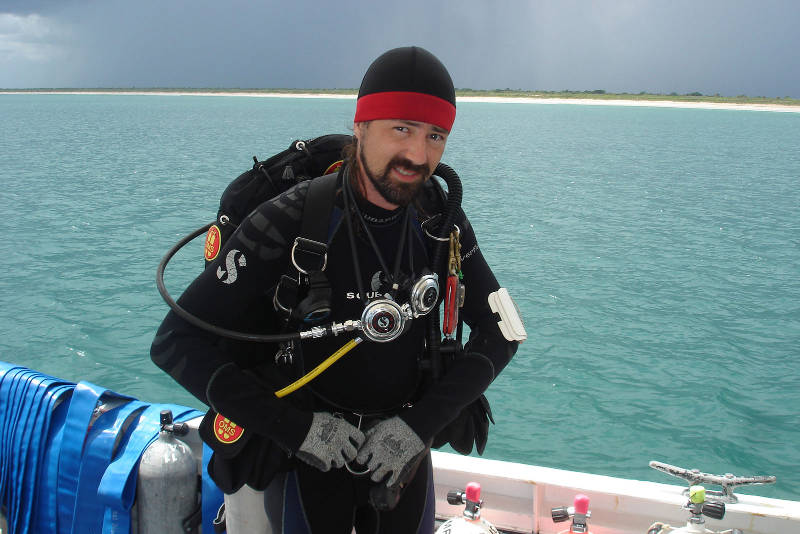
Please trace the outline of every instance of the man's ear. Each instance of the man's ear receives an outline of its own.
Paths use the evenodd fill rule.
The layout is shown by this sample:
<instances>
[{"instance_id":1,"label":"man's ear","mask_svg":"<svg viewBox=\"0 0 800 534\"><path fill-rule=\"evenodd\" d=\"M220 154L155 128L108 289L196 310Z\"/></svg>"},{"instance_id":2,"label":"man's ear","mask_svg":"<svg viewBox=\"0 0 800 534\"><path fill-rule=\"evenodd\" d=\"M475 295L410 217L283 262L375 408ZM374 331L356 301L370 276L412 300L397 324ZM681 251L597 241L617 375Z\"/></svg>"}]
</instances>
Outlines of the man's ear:
<instances>
[{"instance_id":1,"label":"man's ear","mask_svg":"<svg viewBox=\"0 0 800 534\"><path fill-rule=\"evenodd\" d=\"M368 122L354 122L353 125L353 132L355 137L356 137L360 142L362 137L362 133L367 123Z\"/></svg>"}]
</instances>

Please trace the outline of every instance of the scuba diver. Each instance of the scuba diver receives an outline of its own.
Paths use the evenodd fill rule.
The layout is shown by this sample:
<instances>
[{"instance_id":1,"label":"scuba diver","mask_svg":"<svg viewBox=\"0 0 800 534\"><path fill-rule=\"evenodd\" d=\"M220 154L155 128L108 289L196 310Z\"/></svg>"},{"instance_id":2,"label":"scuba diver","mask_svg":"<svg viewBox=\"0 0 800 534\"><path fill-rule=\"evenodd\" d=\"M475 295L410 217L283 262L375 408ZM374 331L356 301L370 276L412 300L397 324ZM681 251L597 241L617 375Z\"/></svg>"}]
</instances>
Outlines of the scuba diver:
<instances>
[{"instance_id":1,"label":"scuba diver","mask_svg":"<svg viewBox=\"0 0 800 534\"><path fill-rule=\"evenodd\" d=\"M490 414L483 392L509 362L526 335L515 304L496 279L480 251L470 223L453 198L460 197L460 185L448 183L448 195L430 178L439 165L456 114L454 85L440 60L420 47L406 47L385 51L366 71L358 94L351 142L343 152L344 163L336 172L298 184L256 208L221 247L205 250L210 263L177 300L182 313L171 310L159 328L151 348L152 361L210 408L201 425L201 436L215 452L208 469L217 485L229 495L245 485L264 492L265 510L273 532L310 533L433 533L434 499L430 449L448 442L459 452L468 453L474 441L483 451ZM262 333L261 339L227 337L229 331ZM445 341L440 346L439 307L443 300ZM471 328L468 342L459 345L462 320ZM308 225L322 226L322 237L308 238ZM431 235L430 225L441 227Z\"/></svg>"}]
</instances>

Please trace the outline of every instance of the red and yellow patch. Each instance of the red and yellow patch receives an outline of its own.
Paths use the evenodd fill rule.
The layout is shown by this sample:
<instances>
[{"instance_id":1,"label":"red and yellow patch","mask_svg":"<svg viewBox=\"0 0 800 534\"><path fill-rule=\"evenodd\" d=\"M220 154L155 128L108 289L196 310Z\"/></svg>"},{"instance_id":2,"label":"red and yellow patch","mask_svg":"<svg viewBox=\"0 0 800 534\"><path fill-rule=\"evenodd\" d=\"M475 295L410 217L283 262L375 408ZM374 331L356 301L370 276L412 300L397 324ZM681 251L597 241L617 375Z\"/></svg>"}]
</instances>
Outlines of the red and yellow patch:
<instances>
[{"instance_id":1,"label":"red and yellow patch","mask_svg":"<svg viewBox=\"0 0 800 534\"><path fill-rule=\"evenodd\" d=\"M221 415L218 413L214 420L214 425L213 425L215 437L221 442L225 444L230 444L234 443L240 439L244 432L244 428L240 426Z\"/></svg>"},{"instance_id":2,"label":"red and yellow patch","mask_svg":"<svg viewBox=\"0 0 800 534\"><path fill-rule=\"evenodd\" d=\"M207 261L213 261L217 256L221 247L221 233L219 227L213 224L208 231L206 238L204 249L204 256Z\"/></svg>"},{"instance_id":3,"label":"red and yellow patch","mask_svg":"<svg viewBox=\"0 0 800 534\"><path fill-rule=\"evenodd\" d=\"M323 175L327 175L332 173L336 171L342 166L344 160L340 160L333 163L324 171Z\"/></svg>"}]
</instances>

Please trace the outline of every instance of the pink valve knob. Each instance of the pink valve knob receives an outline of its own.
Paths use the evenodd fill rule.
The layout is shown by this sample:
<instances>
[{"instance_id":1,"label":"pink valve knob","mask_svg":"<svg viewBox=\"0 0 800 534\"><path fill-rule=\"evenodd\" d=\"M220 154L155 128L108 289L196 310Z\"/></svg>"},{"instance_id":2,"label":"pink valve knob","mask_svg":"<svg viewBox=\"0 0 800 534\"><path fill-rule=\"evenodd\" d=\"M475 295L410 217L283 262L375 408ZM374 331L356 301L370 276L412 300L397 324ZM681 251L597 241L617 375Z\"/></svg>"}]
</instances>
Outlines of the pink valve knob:
<instances>
[{"instance_id":1,"label":"pink valve knob","mask_svg":"<svg viewBox=\"0 0 800 534\"><path fill-rule=\"evenodd\" d=\"M479 483L475 482L469 482L466 487L466 501L479 502L480 498L481 487Z\"/></svg>"},{"instance_id":2,"label":"pink valve knob","mask_svg":"<svg viewBox=\"0 0 800 534\"><path fill-rule=\"evenodd\" d=\"M574 499L574 509L576 514L586 515L588 511L589 507L589 497L584 494L577 494Z\"/></svg>"}]
</instances>

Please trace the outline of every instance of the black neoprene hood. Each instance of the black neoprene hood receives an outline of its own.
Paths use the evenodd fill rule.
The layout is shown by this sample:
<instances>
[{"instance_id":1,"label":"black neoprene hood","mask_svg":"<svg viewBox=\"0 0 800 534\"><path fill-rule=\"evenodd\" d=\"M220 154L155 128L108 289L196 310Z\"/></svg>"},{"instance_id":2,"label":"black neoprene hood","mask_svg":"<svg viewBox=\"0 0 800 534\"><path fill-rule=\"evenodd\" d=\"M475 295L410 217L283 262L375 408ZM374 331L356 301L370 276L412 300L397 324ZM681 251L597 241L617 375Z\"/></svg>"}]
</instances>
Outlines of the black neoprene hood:
<instances>
[{"instance_id":1,"label":"black neoprene hood","mask_svg":"<svg viewBox=\"0 0 800 534\"><path fill-rule=\"evenodd\" d=\"M404 47L390 50L378 57L366 71L359 90L355 122L377 119L399 119L418 120L438 125L450 131L455 115L455 92L452 80L444 65L431 53L421 47Z\"/></svg>"},{"instance_id":2,"label":"black neoprene hood","mask_svg":"<svg viewBox=\"0 0 800 534\"><path fill-rule=\"evenodd\" d=\"M404 47L387 51L376 59L371 65L365 74L358 94L359 98L372 93L396 91L422 93L432 95L440 98L455 106L455 92L452 80L444 65L431 53L421 47Z\"/></svg>"}]
</instances>

